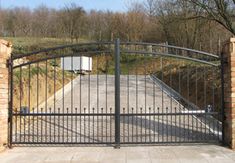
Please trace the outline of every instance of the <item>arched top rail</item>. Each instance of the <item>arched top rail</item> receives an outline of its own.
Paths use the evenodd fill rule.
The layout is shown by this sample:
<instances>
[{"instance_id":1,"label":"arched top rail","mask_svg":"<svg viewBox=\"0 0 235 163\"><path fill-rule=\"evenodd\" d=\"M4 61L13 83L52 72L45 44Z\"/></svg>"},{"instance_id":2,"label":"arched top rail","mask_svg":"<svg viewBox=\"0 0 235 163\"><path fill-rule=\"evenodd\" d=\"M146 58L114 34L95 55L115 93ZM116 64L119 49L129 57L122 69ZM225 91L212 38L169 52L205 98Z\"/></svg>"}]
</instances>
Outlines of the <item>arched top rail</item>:
<instances>
[{"instance_id":1,"label":"arched top rail","mask_svg":"<svg viewBox=\"0 0 235 163\"><path fill-rule=\"evenodd\" d=\"M157 56L168 57L186 60L206 64L213 66L220 66L220 57L216 55L209 53L197 50L181 47L169 45L151 43L139 42L120 42L120 52L128 54L151 55L155 57ZM19 67L25 65L26 65L48 59L57 58L67 56L76 56L80 55L84 53L90 55L88 53L92 54L109 53L114 53L115 49L115 41L111 42L99 42L83 43L67 45L59 46L40 50L24 54L12 54L12 61L22 58L27 57L35 57L34 59L26 63L15 66L15 67Z\"/></svg>"},{"instance_id":2,"label":"arched top rail","mask_svg":"<svg viewBox=\"0 0 235 163\"><path fill-rule=\"evenodd\" d=\"M41 50L36 51L24 54L13 54L12 58L13 60L18 59L24 57L28 57L34 55L36 55L40 53L46 53L52 51L60 50L68 48L78 47L87 46L95 46L110 45L114 43L112 42L92 42L90 43L84 43L74 44L66 45L58 46L50 48L46 48Z\"/></svg>"},{"instance_id":3,"label":"arched top rail","mask_svg":"<svg viewBox=\"0 0 235 163\"><path fill-rule=\"evenodd\" d=\"M151 43L141 42L121 42L121 45L136 45L149 46L153 46L165 48L169 48L177 50L182 50L186 51L200 54L211 57L215 58L219 58L217 59L221 58L217 55L214 55L214 54L202 51L192 49L188 48L181 47L177 46L162 44Z\"/></svg>"},{"instance_id":4,"label":"arched top rail","mask_svg":"<svg viewBox=\"0 0 235 163\"><path fill-rule=\"evenodd\" d=\"M167 53L149 52L139 51L138 51L121 51L128 54L138 54L147 55L145 54L156 56L167 57L171 58L180 59L186 60L199 63L203 64L207 64L208 65L217 67L220 66L220 63L215 63L204 60L201 60L196 58L192 58L185 56L176 55Z\"/></svg>"},{"instance_id":5,"label":"arched top rail","mask_svg":"<svg viewBox=\"0 0 235 163\"><path fill-rule=\"evenodd\" d=\"M13 69L19 68L20 67L29 65L34 64L40 62L41 62L52 59L57 59L67 57L80 57L81 55L82 54L78 53L62 54L64 53L56 55L50 55L43 58L35 59L35 60L24 63L14 66L13 65ZM95 54L95 55L99 55L103 53L108 54L112 52L110 51L86 51L88 52L83 52L83 55L87 56L91 56Z\"/></svg>"}]
</instances>

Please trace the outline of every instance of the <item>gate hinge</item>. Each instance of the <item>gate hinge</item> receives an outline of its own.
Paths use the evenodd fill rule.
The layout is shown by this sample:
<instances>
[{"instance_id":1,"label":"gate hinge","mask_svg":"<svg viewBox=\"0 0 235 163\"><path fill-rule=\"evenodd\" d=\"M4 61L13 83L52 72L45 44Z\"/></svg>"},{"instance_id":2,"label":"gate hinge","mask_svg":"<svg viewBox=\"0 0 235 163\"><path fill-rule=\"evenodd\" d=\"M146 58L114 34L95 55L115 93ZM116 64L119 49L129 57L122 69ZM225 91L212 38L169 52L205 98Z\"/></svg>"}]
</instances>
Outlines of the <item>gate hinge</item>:
<instances>
[{"instance_id":1,"label":"gate hinge","mask_svg":"<svg viewBox=\"0 0 235 163\"><path fill-rule=\"evenodd\" d=\"M7 68L11 68L9 67L13 64L12 63L11 59L8 59L7 62Z\"/></svg>"},{"instance_id":2,"label":"gate hinge","mask_svg":"<svg viewBox=\"0 0 235 163\"><path fill-rule=\"evenodd\" d=\"M12 110L12 101L9 101L8 104L9 108L8 109L8 123L12 122L11 121L12 114L11 114L12 112L11 108Z\"/></svg>"},{"instance_id":3,"label":"gate hinge","mask_svg":"<svg viewBox=\"0 0 235 163\"><path fill-rule=\"evenodd\" d=\"M225 57L221 59L221 63L223 66L227 66L229 62L228 61L228 57Z\"/></svg>"}]
</instances>

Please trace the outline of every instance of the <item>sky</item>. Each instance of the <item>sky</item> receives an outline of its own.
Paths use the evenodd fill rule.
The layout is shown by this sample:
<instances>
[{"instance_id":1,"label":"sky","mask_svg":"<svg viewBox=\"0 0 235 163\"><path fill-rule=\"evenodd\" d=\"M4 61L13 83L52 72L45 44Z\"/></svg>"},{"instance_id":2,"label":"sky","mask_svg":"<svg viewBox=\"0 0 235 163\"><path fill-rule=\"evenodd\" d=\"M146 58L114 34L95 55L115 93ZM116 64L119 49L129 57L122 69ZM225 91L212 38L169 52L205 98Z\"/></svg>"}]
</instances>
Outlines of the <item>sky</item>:
<instances>
[{"instance_id":1,"label":"sky","mask_svg":"<svg viewBox=\"0 0 235 163\"><path fill-rule=\"evenodd\" d=\"M56 9L63 8L67 3L67 5L71 3L75 3L80 6L81 6L86 10L96 9L97 10L105 10L118 11L123 12L127 10L127 7L130 2L137 1L142 1L140 0L0 0L1 7L5 8L20 7L28 7L32 9L33 9L42 4L52 8L58 8Z\"/></svg>"}]
</instances>

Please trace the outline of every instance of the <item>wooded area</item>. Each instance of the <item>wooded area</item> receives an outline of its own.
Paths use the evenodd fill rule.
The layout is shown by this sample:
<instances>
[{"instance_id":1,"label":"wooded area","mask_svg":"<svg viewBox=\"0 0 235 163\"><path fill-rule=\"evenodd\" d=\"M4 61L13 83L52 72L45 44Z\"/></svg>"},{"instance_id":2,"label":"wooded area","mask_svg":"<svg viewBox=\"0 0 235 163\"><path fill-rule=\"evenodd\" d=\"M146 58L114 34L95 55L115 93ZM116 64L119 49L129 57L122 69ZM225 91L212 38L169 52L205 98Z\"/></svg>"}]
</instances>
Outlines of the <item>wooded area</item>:
<instances>
[{"instance_id":1,"label":"wooded area","mask_svg":"<svg viewBox=\"0 0 235 163\"><path fill-rule=\"evenodd\" d=\"M20 7L5 9L0 9L0 36L7 37L32 37L69 38L73 43L81 39L110 41L117 37L124 41L140 41L161 43L166 42L169 44L211 52L218 53L222 42L235 34L234 19L234 14L235 0L157 0L146 0L142 3L133 2L129 4L128 11L124 13L107 11L86 11L76 3L64 6L64 8L58 9L49 8L42 5L33 10L28 8Z\"/></svg>"}]
</instances>

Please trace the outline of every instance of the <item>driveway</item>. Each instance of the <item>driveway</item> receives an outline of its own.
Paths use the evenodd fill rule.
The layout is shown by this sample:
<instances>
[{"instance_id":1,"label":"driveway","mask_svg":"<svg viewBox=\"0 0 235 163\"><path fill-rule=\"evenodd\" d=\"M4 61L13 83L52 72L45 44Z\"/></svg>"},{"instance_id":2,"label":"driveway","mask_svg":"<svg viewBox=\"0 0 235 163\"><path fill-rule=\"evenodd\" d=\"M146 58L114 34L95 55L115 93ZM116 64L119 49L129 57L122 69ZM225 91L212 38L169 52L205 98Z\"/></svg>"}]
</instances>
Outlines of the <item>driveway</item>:
<instances>
[{"instance_id":1,"label":"driveway","mask_svg":"<svg viewBox=\"0 0 235 163\"><path fill-rule=\"evenodd\" d=\"M32 163L49 162L60 163L64 162L89 163L235 163L235 152L226 148L218 146L212 145L204 145L196 146L192 145L190 146L164 146L146 147L142 146L134 147L123 147L120 149L116 149L109 147L27 147L15 148L4 153L0 153L0 163Z\"/></svg>"},{"instance_id":2,"label":"driveway","mask_svg":"<svg viewBox=\"0 0 235 163\"><path fill-rule=\"evenodd\" d=\"M113 75L87 75L78 77L59 91L45 103L40 105L39 113L49 113L53 116L35 116L31 119L21 120L21 127L12 130L15 131L13 139L16 143L18 141L35 142L67 142L71 143L84 142L93 142L97 143L102 142L114 142L115 127L114 124L114 112L115 104L114 95L115 91L114 83L115 79ZM171 141L176 142L189 141L187 142L208 141L219 141L219 134L212 131L217 128L218 124L209 122L209 124L203 123L200 118L193 115L174 115L174 113L181 113L186 110L179 103L162 91L158 85L154 84L149 76L140 75L136 76L132 75L128 76L122 75L120 80L121 92L121 114L146 113L144 116L138 115L131 115L121 116L121 142L166 142ZM90 116L70 116L70 114L79 114L84 112ZM92 116L93 113L99 114L105 113L111 115L105 116ZM53 113L64 113L69 115L61 116L54 116ZM154 116L147 113L158 113L164 115L158 116Z\"/></svg>"}]
</instances>

